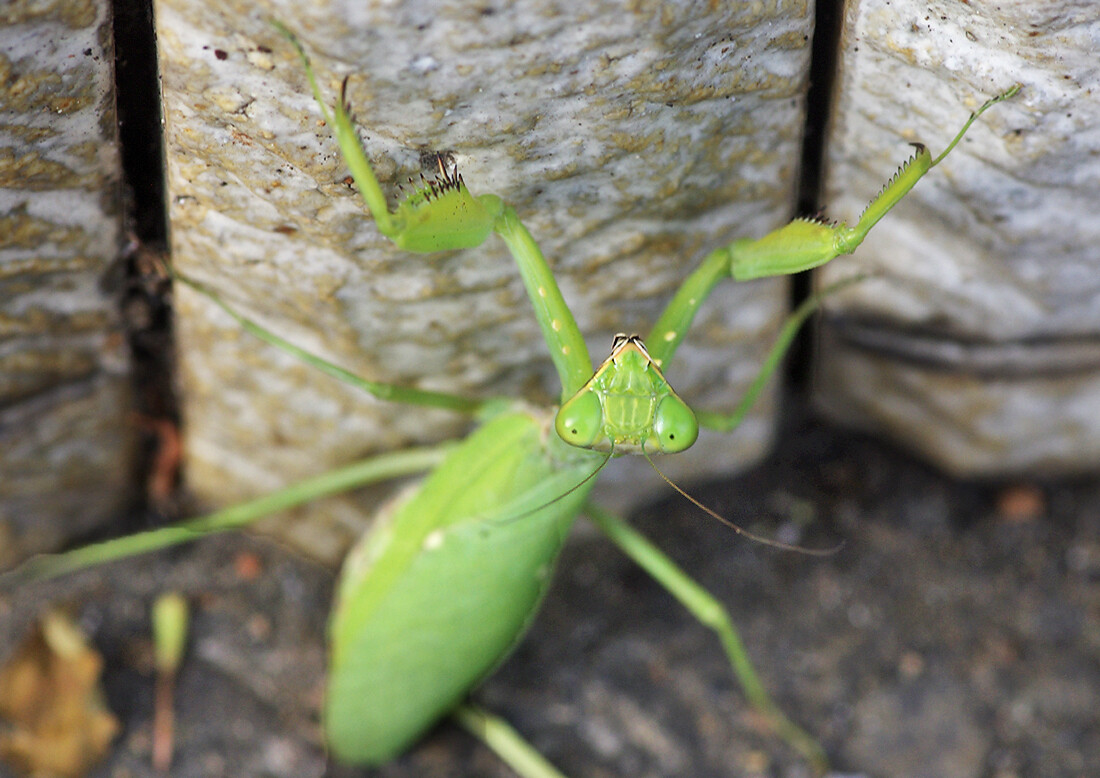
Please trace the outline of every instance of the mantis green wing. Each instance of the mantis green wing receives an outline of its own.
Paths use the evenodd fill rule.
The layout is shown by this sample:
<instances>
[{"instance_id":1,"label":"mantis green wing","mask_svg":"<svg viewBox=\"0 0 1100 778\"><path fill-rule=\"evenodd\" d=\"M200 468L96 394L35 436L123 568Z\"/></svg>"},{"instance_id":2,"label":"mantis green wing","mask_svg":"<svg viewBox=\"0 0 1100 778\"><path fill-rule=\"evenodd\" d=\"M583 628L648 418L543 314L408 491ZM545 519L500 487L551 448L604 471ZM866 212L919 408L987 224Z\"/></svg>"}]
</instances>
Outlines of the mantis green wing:
<instances>
[{"instance_id":1,"label":"mantis green wing","mask_svg":"<svg viewBox=\"0 0 1100 778\"><path fill-rule=\"evenodd\" d=\"M503 660L527 628L549 584L558 552L594 481L588 478L604 457L564 445L552 434L546 434L552 420L521 411L500 414L473 433L436 468L414 495L403 501L354 549L345 563L330 627L331 658L324 722L330 746L341 760L378 765L402 752L439 718L452 711L473 686Z\"/></svg>"}]
</instances>

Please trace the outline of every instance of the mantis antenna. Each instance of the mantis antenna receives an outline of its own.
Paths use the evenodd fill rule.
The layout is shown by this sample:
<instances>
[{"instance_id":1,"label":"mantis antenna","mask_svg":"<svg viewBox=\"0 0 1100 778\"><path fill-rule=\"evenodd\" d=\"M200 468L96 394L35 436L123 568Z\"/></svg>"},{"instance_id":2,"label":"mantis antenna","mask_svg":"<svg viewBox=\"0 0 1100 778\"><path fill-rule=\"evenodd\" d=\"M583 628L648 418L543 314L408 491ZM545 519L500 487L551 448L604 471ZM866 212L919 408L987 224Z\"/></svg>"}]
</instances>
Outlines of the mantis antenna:
<instances>
[{"instance_id":1,"label":"mantis antenna","mask_svg":"<svg viewBox=\"0 0 1100 778\"><path fill-rule=\"evenodd\" d=\"M841 550L847 544L842 540L831 548L821 549L809 548L772 539L753 533L713 510L702 503L669 478L652 460L648 452L644 452L644 457L652 468L669 486L699 509L728 527L738 534L752 541L768 546L811 556L830 556Z\"/></svg>"}]
</instances>

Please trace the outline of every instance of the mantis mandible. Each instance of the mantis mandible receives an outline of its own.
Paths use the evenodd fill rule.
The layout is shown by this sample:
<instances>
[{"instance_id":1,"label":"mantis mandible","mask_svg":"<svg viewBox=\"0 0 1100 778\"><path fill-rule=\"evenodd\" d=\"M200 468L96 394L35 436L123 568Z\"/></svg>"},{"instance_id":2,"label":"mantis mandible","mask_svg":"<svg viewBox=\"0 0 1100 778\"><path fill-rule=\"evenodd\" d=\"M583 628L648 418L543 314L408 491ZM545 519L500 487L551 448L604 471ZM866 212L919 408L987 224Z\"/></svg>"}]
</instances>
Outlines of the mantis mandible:
<instances>
[{"instance_id":1,"label":"mantis mandible","mask_svg":"<svg viewBox=\"0 0 1100 778\"><path fill-rule=\"evenodd\" d=\"M450 409L477 415L484 423L459 443L383 455L184 524L35 560L23 570L28 575L47 576L192 538L197 534L240 526L273 511L377 480L431 469L422 484L390 504L346 559L330 624L330 666L324 714L327 742L338 759L378 765L407 749L442 717L452 712L461 724L484 739L525 776L559 775L502 723L463 701L470 690L502 661L524 633L546 591L557 556L574 520L582 512L717 633L750 702L820 771L826 762L817 742L779 712L756 677L724 607L628 525L587 500L600 469L611 455L677 453L693 445L701 425L727 431L736 427L820 298L814 296L791 315L752 389L733 414L696 413L677 395L664 376L697 311L718 283L802 272L854 251L875 224L955 147L981 112L1018 92L1016 86L981 105L937 158L921 145L852 226L799 219L759 239L742 239L711 252L681 286L647 336L617 335L610 356L594 371L586 344L540 249L511 207L495 194L472 195L461 176L439 159L437 177L412 193L392 212L361 144L344 95L329 109L305 51L291 32L277 25L299 54L313 94L379 231L405 252L427 253L479 246L494 234L504 241L515 260L561 383L560 408L547 410L504 400L478 401L446 394L367 381L300 349L233 311L200 283L182 279L209 296L259 338L383 400Z\"/></svg>"}]
</instances>

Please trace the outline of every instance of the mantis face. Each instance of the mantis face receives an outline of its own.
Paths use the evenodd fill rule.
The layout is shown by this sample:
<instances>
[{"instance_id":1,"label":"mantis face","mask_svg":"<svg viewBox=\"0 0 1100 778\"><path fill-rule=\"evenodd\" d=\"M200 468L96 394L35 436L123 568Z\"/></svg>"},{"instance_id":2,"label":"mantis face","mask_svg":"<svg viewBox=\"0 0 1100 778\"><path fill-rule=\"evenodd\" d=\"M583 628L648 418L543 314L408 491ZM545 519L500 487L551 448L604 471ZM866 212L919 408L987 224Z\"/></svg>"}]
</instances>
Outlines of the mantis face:
<instances>
[{"instance_id":1,"label":"mantis face","mask_svg":"<svg viewBox=\"0 0 1100 778\"><path fill-rule=\"evenodd\" d=\"M677 453L691 447L698 437L698 425L694 413L669 385L638 335L615 335L611 354L582 388L559 409L554 423L559 436L568 443L579 447L621 453Z\"/></svg>"}]
</instances>

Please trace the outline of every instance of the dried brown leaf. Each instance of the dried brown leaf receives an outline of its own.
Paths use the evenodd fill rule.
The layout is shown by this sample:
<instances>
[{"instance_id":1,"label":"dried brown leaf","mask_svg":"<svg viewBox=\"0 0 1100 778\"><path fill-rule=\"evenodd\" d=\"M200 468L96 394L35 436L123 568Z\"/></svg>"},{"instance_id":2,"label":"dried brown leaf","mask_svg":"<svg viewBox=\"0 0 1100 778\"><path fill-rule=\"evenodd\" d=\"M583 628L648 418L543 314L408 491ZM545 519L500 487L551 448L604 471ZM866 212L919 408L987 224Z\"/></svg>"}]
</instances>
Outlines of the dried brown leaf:
<instances>
[{"instance_id":1,"label":"dried brown leaf","mask_svg":"<svg viewBox=\"0 0 1100 778\"><path fill-rule=\"evenodd\" d=\"M100 655L88 645L81 631L63 613L52 611L46 614L9 661L0 670L0 716L8 722L0 731L0 757L23 774L39 777L78 778L103 757L119 728L118 720L107 710L99 685L102 663Z\"/></svg>"}]
</instances>

